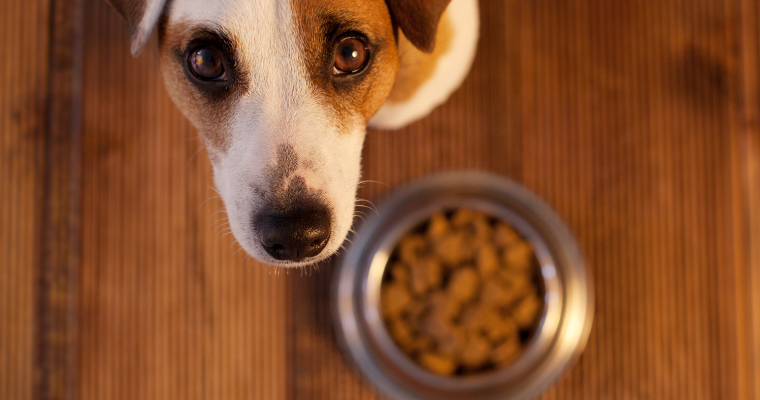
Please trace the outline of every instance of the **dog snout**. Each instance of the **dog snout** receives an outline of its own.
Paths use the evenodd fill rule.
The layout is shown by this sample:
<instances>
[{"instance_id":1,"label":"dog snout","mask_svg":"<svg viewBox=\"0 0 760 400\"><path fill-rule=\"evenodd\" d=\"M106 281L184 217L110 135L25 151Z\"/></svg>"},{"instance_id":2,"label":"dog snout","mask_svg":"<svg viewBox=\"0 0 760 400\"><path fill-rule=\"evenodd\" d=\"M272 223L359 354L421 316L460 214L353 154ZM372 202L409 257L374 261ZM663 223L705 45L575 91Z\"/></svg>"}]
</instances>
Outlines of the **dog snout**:
<instances>
[{"instance_id":1,"label":"dog snout","mask_svg":"<svg viewBox=\"0 0 760 400\"><path fill-rule=\"evenodd\" d=\"M279 210L269 207L262 211L257 218L257 225L260 242L269 255L278 260L297 261L318 255L326 246L329 240L331 230L330 213L327 207L319 205L313 205L304 207L294 207L287 210Z\"/></svg>"}]
</instances>

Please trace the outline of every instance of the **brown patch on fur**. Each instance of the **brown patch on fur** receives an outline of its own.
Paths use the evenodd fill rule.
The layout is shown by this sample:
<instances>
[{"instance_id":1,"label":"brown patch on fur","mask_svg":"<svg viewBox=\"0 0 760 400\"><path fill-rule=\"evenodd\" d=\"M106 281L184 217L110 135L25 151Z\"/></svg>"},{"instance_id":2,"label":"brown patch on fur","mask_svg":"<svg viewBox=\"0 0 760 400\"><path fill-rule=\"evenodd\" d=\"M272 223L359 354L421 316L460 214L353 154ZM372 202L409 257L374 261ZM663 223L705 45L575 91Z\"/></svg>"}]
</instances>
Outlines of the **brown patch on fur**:
<instances>
[{"instance_id":1,"label":"brown patch on fur","mask_svg":"<svg viewBox=\"0 0 760 400\"><path fill-rule=\"evenodd\" d=\"M213 36L210 32L215 31L216 27L199 26L195 23L181 21L170 24L163 17L159 22L159 45L161 57L161 66L166 88L176 105L201 133L212 161L216 160L229 149L229 124L234 106L239 98L247 89L248 84L244 66L240 63L235 55L234 39L229 37L224 32L220 32L228 50L231 55L230 65L224 64L229 79L235 80L229 88L220 88L217 92L211 93L194 84L186 66L186 55L195 40Z\"/></svg>"},{"instance_id":2,"label":"brown patch on fur","mask_svg":"<svg viewBox=\"0 0 760 400\"><path fill-rule=\"evenodd\" d=\"M401 103L409 100L426 81L431 77L440 58L449 51L453 38L454 28L449 15L445 14L441 20L438 28L436 48L430 55L419 50L401 34L399 38L399 44L400 64L394 85L388 98L389 103Z\"/></svg>"},{"instance_id":3,"label":"brown patch on fur","mask_svg":"<svg viewBox=\"0 0 760 400\"><path fill-rule=\"evenodd\" d=\"M346 0L291 0L295 18L295 23L302 41L301 45L308 75L318 97L334 110L335 119L345 131L360 117L364 124L385 101L393 85L398 64L398 57L393 26L387 6L383 0L362 1ZM334 54L337 41L347 35L361 37L367 40L370 51L370 60L365 69L355 75L345 76L333 76Z\"/></svg>"},{"instance_id":4,"label":"brown patch on fur","mask_svg":"<svg viewBox=\"0 0 760 400\"><path fill-rule=\"evenodd\" d=\"M433 52L436 44L436 32L441 16L449 4L450 0L386 0L394 21L399 26L411 43L424 52L429 53Z\"/></svg>"}]
</instances>

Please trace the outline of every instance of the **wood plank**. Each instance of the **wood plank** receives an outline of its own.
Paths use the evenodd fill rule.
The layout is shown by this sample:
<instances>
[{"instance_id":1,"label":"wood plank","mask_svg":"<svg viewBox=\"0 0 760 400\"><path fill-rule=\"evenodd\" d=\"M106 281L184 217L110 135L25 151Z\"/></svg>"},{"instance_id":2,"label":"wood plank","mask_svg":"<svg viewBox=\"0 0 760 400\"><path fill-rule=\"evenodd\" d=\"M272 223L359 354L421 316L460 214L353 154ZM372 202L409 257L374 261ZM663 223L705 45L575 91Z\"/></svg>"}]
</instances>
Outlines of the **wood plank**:
<instances>
[{"instance_id":1,"label":"wood plank","mask_svg":"<svg viewBox=\"0 0 760 400\"><path fill-rule=\"evenodd\" d=\"M45 144L45 197L44 201L42 258L40 268L40 291L38 298L40 305L39 325L40 398L54 400L73 400L75 392L76 292L77 270L79 247L78 243L80 154L80 103L82 48L83 2L79 0L55 0L51 6L50 87Z\"/></svg>"},{"instance_id":2,"label":"wood plank","mask_svg":"<svg viewBox=\"0 0 760 400\"><path fill-rule=\"evenodd\" d=\"M38 278L41 248L44 180L44 149L46 128L49 62L50 2L46 0L33 0L25 2L0 2L0 41L3 45L3 60L0 64L0 132L0 236L0 399L30 400L38 397L37 345L38 341Z\"/></svg>"},{"instance_id":3,"label":"wood plank","mask_svg":"<svg viewBox=\"0 0 760 400\"><path fill-rule=\"evenodd\" d=\"M748 310L751 323L754 376L751 377L753 382L754 399L760 399L760 2L743 0L739 3L741 8L742 46L742 61L743 114L740 118L741 126L746 131L746 136L738 139L736 156L738 172L741 186L746 197L741 204L743 212L739 216L745 223L745 232L747 236L744 242L747 254L746 263L748 268L749 298Z\"/></svg>"},{"instance_id":4,"label":"wood plank","mask_svg":"<svg viewBox=\"0 0 760 400\"><path fill-rule=\"evenodd\" d=\"M758 3L749 1L601 2L597 0L509 2L482 2L484 39L472 75L452 100L427 119L399 132L370 132L365 151L365 179L385 184L365 183L360 196L377 202L396 185L437 170L460 168L489 169L523 182L553 205L577 234L597 283L597 319L588 349L577 366L543 397L548 399L627 398L759 398L760 349L760 150L758 84ZM297 272L282 277L245 259L228 236L220 238L224 223L214 213L222 204L210 189L210 168L194 131L171 104L162 87L154 50L136 60L129 58L125 30L117 16L99 0L87 0L85 61L81 249L77 304L77 398L256 398L371 399L379 396L346 364L333 341L329 311L329 264L304 276ZM34 349L44 335L35 319L45 297L37 288L41 249L44 205L45 121L57 121L56 110L48 107L50 59L50 3L0 4L4 44L14 62L0 65L5 90L1 96L0 193L5 199L0 216L0 320L0 398L27 399L58 393L53 384L66 361L55 357L67 347ZM67 199L63 186L47 185L49 216L60 198ZM59 368L36 376L35 361L54 360ZM55 317L65 317L67 307L55 308Z\"/></svg>"},{"instance_id":5,"label":"wood plank","mask_svg":"<svg viewBox=\"0 0 760 400\"><path fill-rule=\"evenodd\" d=\"M595 323L587 349L578 364L542 397L546 399L745 399L752 394L753 376L749 337L745 253L734 243L752 240L743 229L746 211L737 208L746 192L738 190L732 158L745 129L734 123L741 106L740 32L732 27L742 14L734 1L605 2L596 0L481 2L482 39L472 74L452 99L428 118L398 132L369 132L364 157L364 178L386 185L365 184L360 196L376 202L397 185L435 171L458 168L487 169L517 179L544 198L566 220L580 242L598 288ZM331 325L325 313L329 265L310 278L293 278L293 313L300 334L293 335L295 398L324 399L376 398L371 387L352 374L332 343ZM746 166L756 175L756 151Z\"/></svg>"},{"instance_id":6,"label":"wood plank","mask_svg":"<svg viewBox=\"0 0 760 400\"><path fill-rule=\"evenodd\" d=\"M286 398L288 361L286 321L288 317L286 279L247 259L226 233L227 221L217 211L223 207L212 188L211 167L197 134L171 102L162 85L154 40L139 59L130 58L126 27L116 13L101 0L86 0L82 152L83 161L80 278L78 285L77 399L261 399L265 400Z\"/></svg>"}]
</instances>

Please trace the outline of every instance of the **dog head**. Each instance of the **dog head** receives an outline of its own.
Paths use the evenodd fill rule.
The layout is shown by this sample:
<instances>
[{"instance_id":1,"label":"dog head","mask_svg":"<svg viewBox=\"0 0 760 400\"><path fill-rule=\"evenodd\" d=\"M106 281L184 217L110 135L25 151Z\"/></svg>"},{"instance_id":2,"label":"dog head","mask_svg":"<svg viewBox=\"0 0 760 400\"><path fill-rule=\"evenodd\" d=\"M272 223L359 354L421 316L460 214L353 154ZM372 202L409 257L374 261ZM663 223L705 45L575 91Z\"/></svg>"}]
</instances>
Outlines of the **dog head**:
<instances>
[{"instance_id":1,"label":"dog head","mask_svg":"<svg viewBox=\"0 0 760 400\"><path fill-rule=\"evenodd\" d=\"M356 191L360 176L361 151L368 122L391 96L398 87L400 37L418 52L433 52L438 24L449 0L226 0L110 1L130 26L132 54L137 56L157 25L162 72L168 92L180 110L199 129L213 165L215 183L229 215L231 229L241 246L253 257L269 264L297 266L318 262L339 250L353 222Z\"/></svg>"}]
</instances>

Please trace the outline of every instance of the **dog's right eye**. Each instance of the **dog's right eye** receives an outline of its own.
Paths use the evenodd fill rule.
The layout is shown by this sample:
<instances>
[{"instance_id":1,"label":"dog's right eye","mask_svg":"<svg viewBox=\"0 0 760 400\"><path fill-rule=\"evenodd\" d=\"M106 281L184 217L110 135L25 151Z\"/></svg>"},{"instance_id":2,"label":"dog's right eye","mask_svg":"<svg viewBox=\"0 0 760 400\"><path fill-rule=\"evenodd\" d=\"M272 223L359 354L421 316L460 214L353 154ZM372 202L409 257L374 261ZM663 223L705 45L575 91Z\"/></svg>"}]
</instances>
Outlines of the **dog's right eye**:
<instances>
[{"instance_id":1,"label":"dog's right eye","mask_svg":"<svg viewBox=\"0 0 760 400\"><path fill-rule=\"evenodd\" d=\"M190 53L188 61L191 70L197 77L203 80L223 80L225 71L224 65L221 52L213 46L198 47Z\"/></svg>"}]
</instances>

